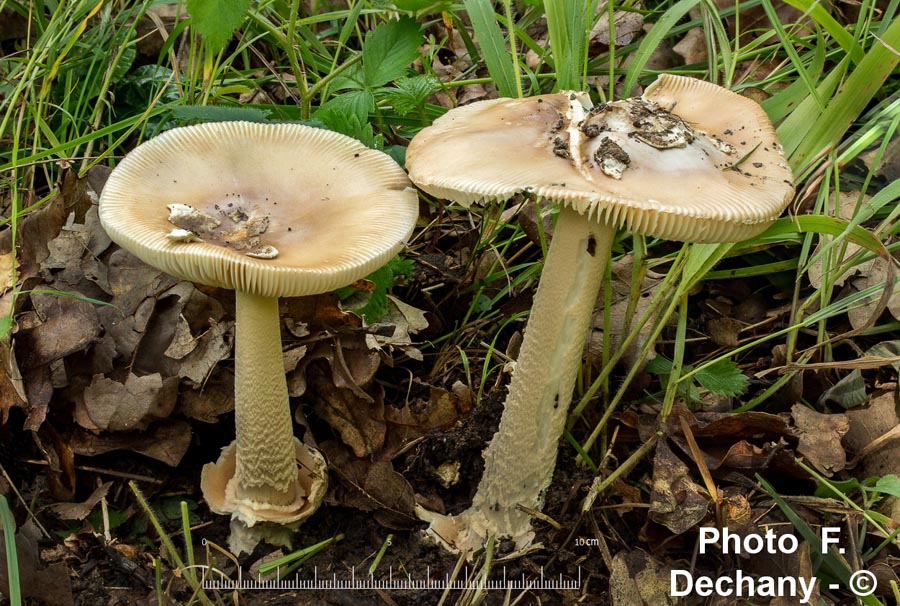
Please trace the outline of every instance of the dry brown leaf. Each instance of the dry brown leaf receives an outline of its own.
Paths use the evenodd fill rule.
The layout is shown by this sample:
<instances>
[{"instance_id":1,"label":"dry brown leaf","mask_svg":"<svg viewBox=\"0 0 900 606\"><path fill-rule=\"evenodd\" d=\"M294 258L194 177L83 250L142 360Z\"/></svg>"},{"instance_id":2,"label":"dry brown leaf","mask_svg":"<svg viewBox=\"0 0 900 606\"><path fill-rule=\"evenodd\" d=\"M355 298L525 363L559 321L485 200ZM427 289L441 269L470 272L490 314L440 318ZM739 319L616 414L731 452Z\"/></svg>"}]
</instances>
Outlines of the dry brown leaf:
<instances>
[{"instance_id":1,"label":"dry brown leaf","mask_svg":"<svg viewBox=\"0 0 900 606\"><path fill-rule=\"evenodd\" d=\"M681 40L673 46L673 50L677 55L681 56L686 65L706 62L707 58L707 49L704 31L702 28L697 27L689 30Z\"/></svg>"},{"instance_id":2,"label":"dry brown leaf","mask_svg":"<svg viewBox=\"0 0 900 606\"><path fill-rule=\"evenodd\" d=\"M16 343L21 353L19 363L23 369L44 366L78 351L82 351L95 341L100 333L100 325L94 305L85 301L53 294L36 292L31 294L31 301L35 311L31 316L32 326L19 330L16 334Z\"/></svg>"},{"instance_id":3,"label":"dry brown leaf","mask_svg":"<svg viewBox=\"0 0 900 606\"><path fill-rule=\"evenodd\" d=\"M718 346L729 348L734 348L738 347L740 333L743 327L742 323L735 319L727 317L713 318L706 324L710 339Z\"/></svg>"},{"instance_id":4,"label":"dry brown leaf","mask_svg":"<svg viewBox=\"0 0 900 606\"><path fill-rule=\"evenodd\" d=\"M288 377L289 394L294 397L302 396L307 391L307 369L313 362L324 361L328 366L331 380L336 387L350 390L362 401L370 401L370 396L362 389L373 377L381 361L377 353L370 350L367 341L368 335L361 333L351 333L332 338L323 339L310 346Z\"/></svg>"},{"instance_id":5,"label":"dry brown leaf","mask_svg":"<svg viewBox=\"0 0 900 606\"><path fill-rule=\"evenodd\" d=\"M73 172L67 172L63 178L63 187L61 192L42 204L36 209L19 219L16 232L17 257L20 264L20 280L38 275L40 271L40 264L49 254L47 247L48 243L59 234L70 212L74 209L76 213L83 213L91 204L85 195L86 183L78 180ZM11 253L11 230L0 231L0 254Z\"/></svg>"},{"instance_id":6,"label":"dry brown leaf","mask_svg":"<svg viewBox=\"0 0 900 606\"><path fill-rule=\"evenodd\" d=\"M191 333L190 325L180 313L175 325L175 332L169 345L164 352L164 355L173 359L180 360L193 351L197 345L197 341Z\"/></svg>"},{"instance_id":7,"label":"dry brown leaf","mask_svg":"<svg viewBox=\"0 0 900 606\"><path fill-rule=\"evenodd\" d=\"M848 268L840 274L830 276L836 286L843 286L849 283L856 292L884 283L888 276L885 260L876 257ZM873 196L864 195L860 202L859 192L841 191L838 197L837 217L851 221L857 213L857 208L865 206ZM854 330L863 327L876 308L881 294L877 294L868 298L863 306L857 305L848 310L848 317ZM833 260L830 265L833 268L843 267L846 261L863 251L863 247L853 243L848 243L844 246L833 247L831 253ZM817 260L808 267L807 275L811 285L817 289L822 288L824 277L824 264L822 260ZM894 285L894 292L887 305L888 309L895 318L900 319L900 290ZM816 250L821 250L823 243Z\"/></svg>"},{"instance_id":8,"label":"dry brown leaf","mask_svg":"<svg viewBox=\"0 0 900 606\"><path fill-rule=\"evenodd\" d=\"M413 346L411 335L426 329L429 325L424 311L407 304L388 294L388 311L382 319L381 324L393 325L394 329L390 336L374 335L367 335L367 343L370 348L377 349L387 346L401 349L411 358L421 361L422 357L421 352Z\"/></svg>"},{"instance_id":9,"label":"dry brown leaf","mask_svg":"<svg viewBox=\"0 0 900 606\"><path fill-rule=\"evenodd\" d=\"M178 375L188 379L196 385L202 385L217 364L231 355L234 338L234 321L217 322L211 319L211 327L204 333L197 338L197 346L181 360L182 363L178 371Z\"/></svg>"},{"instance_id":10,"label":"dry brown leaf","mask_svg":"<svg viewBox=\"0 0 900 606\"><path fill-rule=\"evenodd\" d=\"M813 410L801 404L795 404L791 410L791 415L794 421L799 442L797 449L798 453L804 456L811 465L828 477L845 468L847 461L846 452L841 443L841 439L849 431L849 421L846 414L836 413L824 414Z\"/></svg>"},{"instance_id":11,"label":"dry brown leaf","mask_svg":"<svg viewBox=\"0 0 900 606\"><path fill-rule=\"evenodd\" d=\"M415 496L411 486L402 475L394 471L390 462L382 460L373 462L366 460L354 458L345 447L335 442L325 442L320 447L328 461L330 467L342 481L342 486L335 490L335 496L340 504L373 513L373 518L380 524L390 529L407 530L418 525L419 521L414 512Z\"/></svg>"},{"instance_id":12,"label":"dry brown leaf","mask_svg":"<svg viewBox=\"0 0 900 606\"><path fill-rule=\"evenodd\" d=\"M54 294L34 292L30 297L35 310L32 316L33 326L18 330L15 338L21 354L19 362L23 369L45 366L53 361L85 349L97 339L101 329L97 312L93 304L73 298Z\"/></svg>"},{"instance_id":13,"label":"dry brown leaf","mask_svg":"<svg viewBox=\"0 0 900 606\"><path fill-rule=\"evenodd\" d=\"M30 31L29 24L25 17L20 14L10 6L3 6L0 10L0 41L12 40L26 37Z\"/></svg>"},{"instance_id":14,"label":"dry brown leaf","mask_svg":"<svg viewBox=\"0 0 900 606\"><path fill-rule=\"evenodd\" d=\"M897 384L887 384L873 393L867 405L847 410L846 415L849 420L849 430L842 440L849 451L855 454L870 446L873 442L896 428L900 422L897 412ZM890 474L900 475L900 441L886 441L881 447L862 458L858 465L856 473L859 477L883 476Z\"/></svg>"},{"instance_id":15,"label":"dry brown leaf","mask_svg":"<svg viewBox=\"0 0 900 606\"><path fill-rule=\"evenodd\" d=\"M154 420L167 418L174 408L178 390L178 379L173 377L164 379L157 373L138 377L130 372L124 384L96 374L91 383L84 391L84 406L91 420L98 429L112 431L130 431L144 428Z\"/></svg>"},{"instance_id":16,"label":"dry brown leaf","mask_svg":"<svg viewBox=\"0 0 900 606\"><path fill-rule=\"evenodd\" d=\"M615 47L621 47L630 44L637 34L643 30L644 18L640 13L628 11L615 11L613 15L613 23L615 35ZM610 26L605 5L601 4L599 8L604 13L597 18L596 23L590 33L590 43L608 47L610 40Z\"/></svg>"},{"instance_id":17,"label":"dry brown leaf","mask_svg":"<svg viewBox=\"0 0 900 606\"><path fill-rule=\"evenodd\" d=\"M428 398L415 398L401 407L393 406L385 406L385 419L387 423L387 435L385 450L381 457L390 459L408 443L432 430L450 427L460 419L468 415L473 409L472 395L466 386L457 380L450 391L434 386L428 386Z\"/></svg>"},{"instance_id":18,"label":"dry brown leaf","mask_svg":"<svg viewBox=\"0 0 900 606\"><path fill-rule=\"evenodd\" d=\"M52 398L54 389L49 365L22 370L22 378L26 393L29 406L28 413L23 427L27 430L33 431L38 429L45 420L48 408Z\"/></svg>"},{"instance_id":19,"label":"dry brown leaf","mask_svg":"<svg viewBox=\"0 0 900 606\"><path fill-rule=\"evenodd\" d=\"M4 293L14 286L13 280L14 272L18 267L18 264L15 253L9 252L5 254L0 254L0 294Z\"/></svg>"},{"instance_id":20,"label":"dry brown leaf","mask_svg":"<svg viewBox=\"0 0 900 606\"><path fill-rule=\"evenodd\" d=\"M93 456L116 450L128 450L140 453L173 467L177 466L188 449L191 439L191 428L187 422L175 419L169 419L152 425L142 432L96 435L81 429L76 429L71 436L69 443L73 451L78 455Z\"/></svg>"},{"instance_id":21,"label":"dry brown leaf","mask_svg":"<svg viewBox=\"0 0 900 606\"><path fill-rule=\"evenodd\" d=\"M219 416L234 410L234 375L229 372L215 372L199 389L184 389L180 395L180 412L187 417L206 423L216 423Z\"/></svg>"},{"instance_id":22,"label":"dry brown leaf","mask_svg":"<svg viewBox=\"0 0 900 606\"><path fill-rule=\"evenodd\" d=\"M283 351L283 364L285 373L292 373L296 368L302 358L306 355L308 347L305 344Z\"/></svg>"},{"instance_id":23,"label":"dry brown leaf","mask_svg":"<svg viewBox=\"0 0 900 606\"><path fill-rule=\"evenodd\" d=\"M15 348L8 335L0 341L0 423L6 423L10 407L24 407L28 405L25 387L15 354Z\"/></svg>"},{"instance_id":24,"label":"dry brown leaf","mask_svg":"<svg viewBox=\"0 0 900 606\"><path fill-rule=\"evenodd\" d=\"M334 382L326 377L319 367L309 369L308 376L311 388L309 396L312 400L316 413L339 433L342 441L353 449L357 457L369 456L379 451L384 446L387 426L384 419L385 411L382 388L377 384L373 384L369 389L373 394L366 393L366 400L360 398L354 390L337 386Z\"/></svg>"},{"instance_id":25,"label":"dry brown leaf","mask_svg":"<svg viewBox=\"0 0 900 606\"><path fill-rule=\"evenodd\" d=\"M642 551L632 550L618 553L613 560L610 572L610 595L613 606L677 606L684 603L679 596L671 596L671 569Z\"/></svg>"},{"instance_id":26,"label":"dry brown leaf","mask_svg":"<svg viewBox=\"0 0 900 606\"><path fill-rule=\"evenodd\" d=\"M85 501L78 503L56 503L49 505L45 508L53 512L60 518L64 520L73 520L80 521L85 519L93 510L96 506L107 494L113 482L106 482L97 487L89 497Z\"/></svg>"},{"instance_id":27,"label":"dry brown leaf","mask_svg":"<svg viewBox=\"0 0 900 606\"><path fill-rule=\"evenodd\" d=\"M705 490L691 479L689 469L670 449L663 439L657 444L653 467L653 476L649 512L649 516L653 521L666 527L675 534L681 534L695 527L706 517L710 500Z\"/></svg>"}]
</instances>

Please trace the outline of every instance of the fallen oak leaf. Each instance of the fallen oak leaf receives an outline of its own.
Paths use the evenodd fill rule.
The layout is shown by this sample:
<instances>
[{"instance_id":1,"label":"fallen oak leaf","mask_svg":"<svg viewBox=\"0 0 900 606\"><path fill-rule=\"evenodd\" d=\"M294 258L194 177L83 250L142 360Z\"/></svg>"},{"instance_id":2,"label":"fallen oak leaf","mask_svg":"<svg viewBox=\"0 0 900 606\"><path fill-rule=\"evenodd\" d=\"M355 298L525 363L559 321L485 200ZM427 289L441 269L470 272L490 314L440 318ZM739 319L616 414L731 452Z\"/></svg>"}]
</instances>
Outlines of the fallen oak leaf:
<instances>
[{"instance_id":1,"label":"fallen oak leaf","mask_svg":"<svg viewBox=\"0 0 900 606\"><path fill-rule=\"evenodd\" d=\"M91 383L84 391L84 404L87 412L93 422L100 430L117 431L128 431L145 428L153 420L168 418L176 403L178 388L178 379L174 377L163 379L159 373L139 377L130 372L124 384L100 375L95 375Z\"/></svg>"},{"instance_id":2,"label":"fallen oak leaf","mask_svg":"<svg viewBox=\"0 0 900 606\"><path fill-rule=\"evenodd\" d=\"M177 466L187 451L191 441L191 427L187 422L177 419L169 419L152 425L144 431L124 433L96 435L77 427L73 432L69 440L69 445L74 453L86 456L94 456L116 450L130 450L144 455L173 467Z\"/></svg>"},{"instance_id":3,"label":"fallen oak leaf","mask_svg":"<svg viewBox=\"0 0 900 606\"><path fill-rule=\"evenodd\" d=\"M22 368L34 368L46 365L53 361L83 350L90 346L100 335L101 329L96 309L91 302L60 292L32 291L30 297L35 310L30 316L30 326L19 330L16 334L16 341L22 348L23 355L19 362Z\"/></svg>"},{"instance_id":4,"label":"fallen oak leaf","mask_svg":"<svg viewBox=\"0 0 900 606\"><path fill-rule=\"evenodd\" d=\"M382 525L388 528L398 530L406 530L421 524L415 514L415 497L413 489L403 476L395 471L389 461L380 460L374 462L354 457L345 446L333 441L322 443L320 449L328 460L330 469L341 479L344 490L335 490L335 496L340 504L367 512L373 512L373 518Z\"/></svg>"},{"instance_id":5,"label":"fallen oak leaf","mask_svg":"<svg viewBox=\"0 0 900 606\"><path fill-rule=\"evenodd\" d=\"M385 408L382 388L376 383L370 389L374 395L366 394L367 400L360 399L353 390L339 387L325 377L320 368L310 368L309 377L311 388L311 397L316 413L339 433L342 441L353 449L357 457L367 456L379 451L384 444L386 435Z\"/></svg>"},{"instance_id":6,"label":"fallen oak leaf","mask_svg":"<svg viewBox=\"0 0 900 606\"><path fill-rule=\"evenodd\" d=\"M706 517L710 500L704 489L692 480L687 466L671 451L665 440L660 440L657 445L653 465L653 474L649 512L650 519L664 526L676 535L681 534L695 527Z\"/></svg>"},{"instance_id":7,"label":"fallen oak leaf","mask_svg":"<svg viewBox=\"0 0 900 606\"><path fill-rule=\"evenodd\" d=\"M15 342L7 335L0 340L0 424L5 424L8 418L10 408L17 407L28 408L28 401L25 384L15 356Z\"/></svg>"}]
</instances>

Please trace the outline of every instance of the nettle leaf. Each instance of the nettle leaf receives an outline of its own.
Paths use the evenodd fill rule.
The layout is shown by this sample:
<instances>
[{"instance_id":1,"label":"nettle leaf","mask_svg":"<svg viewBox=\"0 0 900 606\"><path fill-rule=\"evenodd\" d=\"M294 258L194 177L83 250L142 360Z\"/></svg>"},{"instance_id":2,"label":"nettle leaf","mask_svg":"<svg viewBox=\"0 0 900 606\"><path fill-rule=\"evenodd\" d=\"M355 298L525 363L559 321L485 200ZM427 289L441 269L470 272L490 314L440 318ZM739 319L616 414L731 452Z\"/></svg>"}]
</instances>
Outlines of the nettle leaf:
<instances>
[{"instance_id":1,"label":"nettle leaf","mask_svg":"<svg viewBox=\"0 0 900 606\"><path fill-rule=\"evenodd\" d=\"M695 379L702 387L715 394L728 397L734 397L742 394L747 390L749 383L748 377L741 372L737 364L728 358L710 366L699 370L695 375Z\"/></svg>"},{"instance_id":2,"label":"nettle leaf","mask_svg":"<svg viewBox=\"0 0 900 606\"><path fill-rule=\"evenodd\" d=\"M375 103L373 95L368 91L348 91L329 100L313 113L313 118L320 121L326 128L360 140L366 145L374 148L378 146L372 127L368 120L370 112L374 111Z\"/></svg>"},{"instance_id":3,"label":"nettle leaf","mask_svg":"<svg viewBox=\"0 0 900 606\"><path fill-rule=\"evenodd\" d=\"M366 34L362 48L362 57L365 84L371 88L381 86L406 75L406 69L418 56L418 48L423 42L423 37L417 22L407 17L403 17L398 20L393 20L382 23Z\"/></svg>"},{"instance_id":4,"label":"nettle leaf","mask_svg":"<svg viewBox=\"0 0 900 606\"><path fill-rule=\"evenodd\" d=\"M438 80L430 75L419 75L412 77L403 77L394 81L395 88L385 88L381 91L399 115L404 116L422 107L438 84Z\"/></svg>"},{"instance_id":5,"label":"nettle leaf","mask_svg":"<svg viewBox=\"0 0 900 606\"><path fill-rule=\"evenodd\" d=\"M213 52L217 52L223 49L242 22L245 14L250 7L252 0L187 0L187 7L192 19L192 26L210 46Z\"/></svg>"},{"instance_id":6,"label":"nettle leaf","mask_svg":"<svg viewBox=\"0 0 900 606\"><path fill-rule=\"evenodd\" d=\"M700 370L694 376L696 383L710 392L720 396L732 397L740 395L746 391L750 381L740 370L736 363L727 359ZM662 384L667 385L673 366L672 361L660 356L648 361L645 368L647 372L658 375ZM677 393L688 397L693 400L699 399L699 393L692 384L687 389L681 384ZM682 369L682 375L693 371L693 366L685 365Z\"/></svg>"}]
</instances>

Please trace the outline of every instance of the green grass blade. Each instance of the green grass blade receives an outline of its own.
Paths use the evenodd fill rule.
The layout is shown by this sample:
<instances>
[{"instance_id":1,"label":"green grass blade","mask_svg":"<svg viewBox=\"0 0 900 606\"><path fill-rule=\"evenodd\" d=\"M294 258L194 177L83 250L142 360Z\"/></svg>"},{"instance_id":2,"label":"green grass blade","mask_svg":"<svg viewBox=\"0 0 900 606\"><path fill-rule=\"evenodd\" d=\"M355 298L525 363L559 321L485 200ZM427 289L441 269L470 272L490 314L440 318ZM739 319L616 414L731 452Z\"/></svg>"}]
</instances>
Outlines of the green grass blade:
<instances>
[{"instance_id":1,"label":"green grass blade","mask_svg":"<svg viewBox=\"0 0 900 606\"><path fill-rule=\"evenodd\" d=\"M807 68L796 49L796 40L794 36L790 35L781 23L781 19L777 13L775 8L770 0L764 0L762 4L771 25L781 41L786 54L788 55L800 79L805 85L807 93L815 102L820 111L824 111L825 107L824 102L817 92L816 84L813 80Z\"/></svg>"},{"instance_id":2,"label":"green grass blade","mask_svg":"<svg viewBox=\"0 0 900 606\"><path fill-rule=\"evenodd\" d=\"M859 63L863 57L863 50L853 38L849 31L830 15L824 5L817 0L785 0L785 3L802 11L822 27L842 48L850 56L852 63Z\"/></svg>"},{"instance_id":3,"label":"green grass blade","mask_svg":"<svg viewBox=\"0 0 900 606\"><path fill-rule=\"evenodd\" d=\"M790 158L793 154L810 136L810 125L815 124L820 120L822 113L815 99L809 94L804 81L798 80L790 87L774 97L787 113L785 120L777 129L777 133L786 155ZM818 96L823 99L830 99L842 79L847 63L846 59L833 68L817 88ZM799 165L794 164L794 169ZM769 107L764 104L765 109Z\"/></svg>"},{"instance_id":4,"label":"green grass blade","mask_svg":"<svg viewBox=\"0 0 900 606\"><path fill-rule=\"evenodd\" d=\"M769 98L762 101L761 105L773 122L777 123L788 117L810 96L805 82L801 80L796 80L785 88L779 91ZM816 46L815 53L812 63L807 69L807 73L819 83L822 77L826 56L824 41L819 41ZM837 79L833 86L837 87ZM819 91L820 99L823 92Z\"/></svg>"},{"instance_id":5,"label":"green grass blade","mask_svg":"<svg viewBox=\"0 0 900 606\"><path fill-rule=\"evenodd\" d=\"M590 29L590 20L596 11L596 1L585 2L578 0L544 0L551 50L557 78L556 89L578 90L582 89L582 79L585 72L587 42Z\"/></svg>"},{"instance_id":6,"label":"green grass blade","mask_svg":"<svg viewBox=\"0 0 900 606\"><path fill-rule=\"evenodd\" d=\"M756 477L763 489L775 502L803 539L809 543L811 552L817 556L822 556L822 563L834 577L838 579L846 587L851 587L851 572L845 561L837 556L832 548L825 552L819 535L782 499L775 489L758 474ZM883 606L882 602L871 596L858 596L859 600L867 606Z\"/></svg>"},{"instance_id":7,"label":"green grass blade","mask_svg":"<svg viewBox=\"0 0 900 606\"><path fill-rule=\"evenodd\" d=\"M794 217L784 217L779 219L757 237L741 243L741 247L761 243L783 242L787 235L802 233L818 233L843 238L868 250L883 258L887 258L889 254L884 245L878 237L866 229L842 219L832 217L815 215L802 215Z\"/></svg>"},{"instance_id":8,"label":"green grass blade","mask_svg":"<svg viewBox=\"0 0 900 606\"><path fill-rule=\"evenodd\" d=\"M15 524L7 501L4 495L0 495L0 521L4 530L4 544L6 552L8 580L9 584L9 597L11 606L21 606L22 600L19 576L19 570L16 545L15 540Z\"/></svg>"},{"instance_id":9,"label":"green grass blade","mask_svg":"<svg viewBox=\"0 0 900 606\"><path fill-rule=\"evenodd\" d=\"M791 158L791 164L795 169L802 166L825 149L836 145L880 89L900 61L895 49L900 47L900 19L895 19L882 38L876 42L856 67L831 101L820 119L809 124L808 136L804 139Z\"/></svg>"},{"instance_id":10,"label":"green grass blade","mask_svg":"<svg viewBox=\"0 0 900 606\"><path fill-rule=\"evenodd\" d=\"M628 67L622 90L623 97L631 96L635 85L651 55L655 52L661 43L669 34L671 29L693 8L698 4L701 0L680 0L661 16L644 38L634 55L632 61Z\"/></svg>"},{"instance_id":11,"label":"green grass blade","mask_svg":"<svg viewBox=\"0 0 900 606\"><path fill-rule=\"evenodd\" d=\"M468 13L486 65L489 72L498 89L499 94L504 97L518 97L516 82L515 68L510 59L499 24L490 1L486 0L464 0L464 5Z\"/></svg>"}]
</instances>

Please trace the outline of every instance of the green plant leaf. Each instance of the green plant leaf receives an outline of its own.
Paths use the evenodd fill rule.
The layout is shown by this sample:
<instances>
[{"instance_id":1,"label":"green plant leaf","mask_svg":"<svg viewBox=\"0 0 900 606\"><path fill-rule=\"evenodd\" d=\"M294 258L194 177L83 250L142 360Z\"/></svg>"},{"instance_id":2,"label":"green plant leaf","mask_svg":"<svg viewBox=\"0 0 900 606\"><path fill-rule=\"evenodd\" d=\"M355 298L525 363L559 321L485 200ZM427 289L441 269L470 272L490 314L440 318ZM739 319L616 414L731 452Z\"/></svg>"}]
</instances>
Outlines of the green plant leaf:
<instances>
[{"instance_id":1,"label":"green plant leaf","mask_svg":"<svg viewBox=\"0 0 900 606\"><path fill-rule=\"evenodd\" d=\"M508 97L518 97L514 68L497 19L492 4L489 0L464 0L464 5L469 15L481 52L489 73L501 96Z\"/></svg>"},{"instance_id":2,"label":"green plant leaf","mask_svg":"<svg viewBox=\"0 0 900 606\"><path fill-rule=\"evenodd\" d=\"M851 587L851 572L845 560L836 556L834 546L827 550L823 550L820 535L816 532L795 512L790 507L781 497L775 489L758 474L756 475L757 480L768 495L772 498L800 535L804 539L810 544L810 552L821 558L819 572L824 573L829 573L846 587ZM882 606L882 604L876 597L869 595L858 598L867 606Z\"/></svg>"},{"instance_id":3,"label":"green plant leaf","mask_svg":"<svg viewBox=\"0 0 900 606\"><path fill-rule=\"evenodd\" d=\"M223 49L242 22L245 14L250 7L252 0L187 0L187 7L190 14L193 27L209 45L211 50L216 53Z\"/></svg>"},{"instance_id":4,"label":"green plant leaf","mask_svg":"<svg viewBox=\"0 0 900 606\"><path fill-rule=\"evenodd\" d=\"M393 0L392 4L398 9L403 11L412 12L421 15L438 13L447 10L452 3L448 0Z\"/></svg>"},{"instance_id":5,"label":"green plant leaf","mask_svg":"<svg viewBox=\"0 0 900 606\"><path fill-rule=\"evenodd\" d=\"M419 75L414 77L403 77L394 81L395 88L387 88L381 89L382 93L391 104L396 112L402 116L406 115L422 107L438 84L437 78L430 75Z\"/></svg>"},{"instance_id":6,"label":"green plant leaf","mask_svg":"<svg viewBox=\"0 0 900 606\"><path fill-rule=\"evenodd\" d=\"M366 34L362 48L364 76L365 84L371 88L381 86L392 80L406 76L406 69L418 56L418 47L424 42L418 23L407 17L403 17L398 20L393 20L382 23Z\"/></svg>"},{"instance_id":7,"label":"green plant leaf","mask_svg":"<svg viewBox=\"0 0 900 606\"><path fill-rule=\"evenodd\" d=\"M256 108L239 106L211 106L183 105L172 107L172 114L179 122L217 122L236 121L265 122L270 115L269 111Z\"/></svg>"},{"instance_id":8,"label":"green plant leaf","mask_svg":"<svg viewBox=\"0 0 900 606\"><path fill-rule=\"evenodd\" d=\"M749 384L749 378L741 372L737 364L729 359L725 359L710 366L699 369L694 376L695 380L704 388L717 395L732 397L740 395L746 391Z\"/></svg>"},{"instance_id":9,"label":"green plant leaf","mask_svg":"<svg viewBox=\"0 0 900 606\"><path fill-rule=\"evenodd\" d=\"M895 497L900 498L900 479L897 475L889 474L879 478L876 482L874 486L867 489L873 492L878 492L890 495Z\"/></svg>"},{"instance_id":10,"label":"green plant leaf","mask_svg":"<svg viewBox=\"0 0 900 606\"><path fill-rule=\"evenodd\" d=\"M785 0L785 3L803 11L815 20L819 25L823 27L851 58L854 63L859 63L864 53L849 31L833 17L829 14L828 9L817 1L809 0Z\"/></svg>"},{"instance_id":11,"label":"green plant leaf","mask_svg":"<svg viewBox=\"0 0 900 606\"><path fill-rule=\"evenodd\" d=\"M861 483L855 478L843 481L835 480L829 480L830 487L820 482L817 485L815 496L821 498L835 498L832 488L837 490L846 495L851 495L853 492L862 488Z\"/></svg>"},{"instance_id":12,"label":"green plant leaf","mask_svg":"<svg viewBox=\"0 0 900 606\"><path fill-rule=\"evenodd\" d=\"M11 314L6 314L0 317L0 339L4 338L11 332L13 321Z\"/></svg>"},{"instance_id":13,"label":"green plant leaf","mask_svg":"<svg viewBox=\"0 0 900 606\"><path fill-rule=\"evenodd\" d=\"M362 317L370 324L379 322L388 310L388 301L387 294L398 278L407 277L411 274L413 267L413 261L396 256L384 266L371 273L366 279L374 284L364 304L358 307L351 306L351 311ZM343 303L361 291L351 286L339 289L335 292Z\"/></svg>"},{"instance_id":14,"label":"green plant leaf","mask_svg":"<svg viewBox=\"0 0 900 606\"><path fill-rule=\"evenodd\" d=\"M369 147L375 147L376 141L372 127L367 118L376 106L372 93L366 90L355 90L346 92L331 99L319 108L313 115L315 119L321 121L326 128L360 140Z\"/></svg>"}]
</instances>

